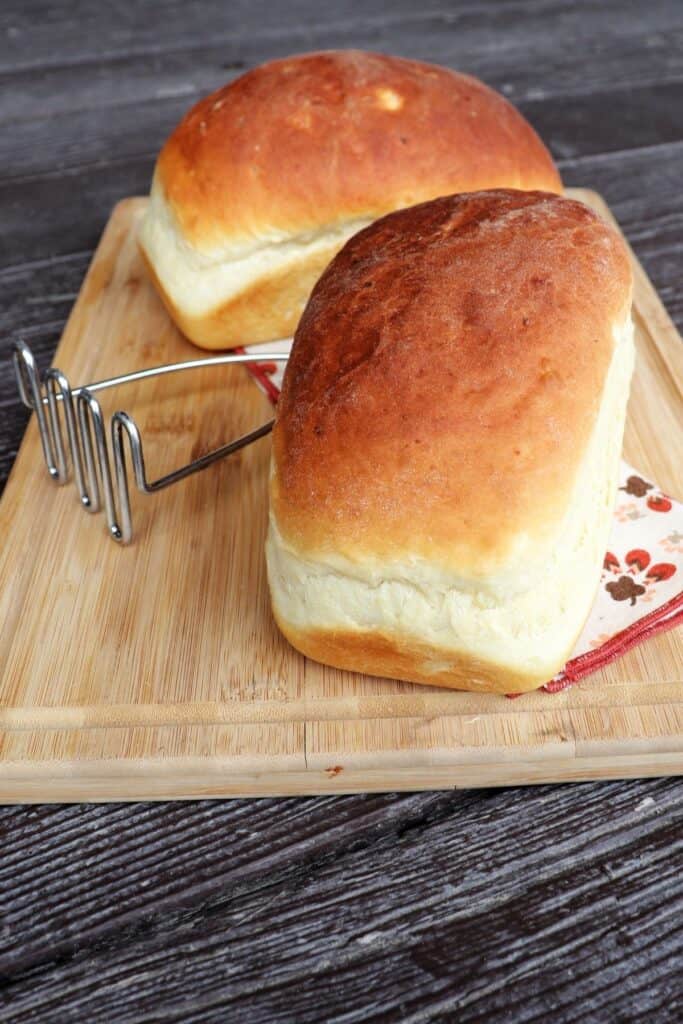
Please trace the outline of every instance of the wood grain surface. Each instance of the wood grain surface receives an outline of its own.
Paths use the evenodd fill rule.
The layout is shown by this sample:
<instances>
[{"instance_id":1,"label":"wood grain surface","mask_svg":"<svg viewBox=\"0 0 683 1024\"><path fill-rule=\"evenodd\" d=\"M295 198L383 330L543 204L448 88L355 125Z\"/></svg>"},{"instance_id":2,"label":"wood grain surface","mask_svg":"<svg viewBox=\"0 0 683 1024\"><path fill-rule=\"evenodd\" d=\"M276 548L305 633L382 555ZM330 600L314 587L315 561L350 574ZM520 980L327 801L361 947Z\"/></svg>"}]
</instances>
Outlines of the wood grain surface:
<instances>
[{"instance_id":1,"label":"wood grain surface","mask_svg":"<svg viewBox=\"0 0 683 1024\"><path fill-rule=\"evenodd\" d=\"M461 693L337 671L304 659L282 639L270 614L264 563L270 437L160 496L132 502L139 530L133 546L121 549L109 539L103 518L82 513L73 484L57 489L45 473L35 419L29 428L0 506L0 624L0 801L122 799L312 793L495 785L683 773L683 629L660 634L562 694L531 693L513 702L497 694ZM54 359L73 382L108 379L128 369L191 359L196 352L172 325L146 271L136 243L146 198L121 200L113 212ZM271 418L271 408L241 367L197 371L195 379L159 377L101 397L106 411L122 405L134 412L145 442L147 468L154 478ZM635 265L634 314L637 360L625 435L625 457L671 494L683 494L681 399L683 392L683 344L640 266ZM610 217L596 193L572 189L569 193Z\"/></svg>"},{"instance_id":2,"label":"wood grain surface","mask_svg":"<svg viewBox=\"0 0 683 1024\"><path fill-rule=\"evenodd\" d=\"M0 809L0 920L1 1018L8 1021L344 1021L677 1022L681 1019L681 782L671 779L459 793L114 806L22 807ZM263 59L316 47L361 46L430 59L479 75L516 102L547 139L569 185L590 185L605 196L679 328L683 327L682 259L683 255L683 10L678 0L427 2L222 2L90 3L5 0L0 11L0 314L2 371L7 370L10 340L21 331L47 367L111 207L123 196L146 191L156 150L180 114L198 96ZM7 477L27 420L7 372L0 373L0 482Z\"/></svg>"}]
</instances>

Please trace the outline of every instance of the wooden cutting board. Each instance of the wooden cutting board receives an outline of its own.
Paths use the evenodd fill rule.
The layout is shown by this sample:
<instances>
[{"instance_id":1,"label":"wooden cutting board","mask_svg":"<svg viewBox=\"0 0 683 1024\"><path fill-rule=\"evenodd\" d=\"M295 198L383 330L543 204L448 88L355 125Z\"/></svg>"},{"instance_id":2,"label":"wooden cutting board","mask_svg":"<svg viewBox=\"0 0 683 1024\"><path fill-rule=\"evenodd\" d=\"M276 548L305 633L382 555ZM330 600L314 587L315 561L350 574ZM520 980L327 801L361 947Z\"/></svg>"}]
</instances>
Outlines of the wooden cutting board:
<instances>
[{"instance_id":1,"label":"wooden cutting board","mask_svg":"<svg viewBox=\"0 0 683 1024\"><path fill-rule=\"evenodd\" d=\"M32 419L0 506L0 801L115 800L480 786L683 773L683 637L680 629L651 639L608 667L560 694L532 693L512 701L500 696L452 692L345 673L307 661L283 641L270 617L263 557L269 438L152 498L133 494L134 545L122 549L108 538L103 517L83 512L72 484L57 489L47 476ZM134 242L145 199L127 199L115 207L54 359L75 385L139 368L198 355L171 324L145 273ZM162 378L103 394L105 412L126 408L142 428L151 476L158 476L270 417L272 409L243 368L236 366ZM682 426L683 344L641 268L636 264L635 314L638 356L625 443L625 457L666 490L683 497ZM609 217L603 202L592 192L570 192Z\"/></svg>"}]
</instances>

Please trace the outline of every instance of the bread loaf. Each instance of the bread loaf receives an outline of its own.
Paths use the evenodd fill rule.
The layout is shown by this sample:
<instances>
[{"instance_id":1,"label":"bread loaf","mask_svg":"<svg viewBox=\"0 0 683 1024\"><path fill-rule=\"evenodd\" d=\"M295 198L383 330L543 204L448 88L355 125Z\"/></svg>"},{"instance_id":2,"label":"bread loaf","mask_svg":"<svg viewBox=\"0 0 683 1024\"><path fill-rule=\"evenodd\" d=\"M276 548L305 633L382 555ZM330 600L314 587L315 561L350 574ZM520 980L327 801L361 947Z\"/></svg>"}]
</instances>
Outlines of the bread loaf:
<instances>
[{"instance_id":1,"label":"bread loaf","mask_svg":"<svg viewBox=\"0 0 683 1024\"><path fill-rule=\"evenodd\" d=\"M274 429L267 562L273 610L281 630L296 648L315 660L365 673L470 690L519 692L543 685L563 666L586 619L597 588L610 525L633 356L630 262L620 236L584 205L548 193L498 190L442 198L385 216L347 242L316 285L297 330Z\"/></svg>"},{"instance_id":2,"label":"bread loaf","mask_svg":"<svg viewBox=\"0 0 683 1024\"><path fill-rule=\"evenodd\" d=\"M198 103L182 120L161 151L155 170L149 207L140 235L141 248L161 296L179 327L191 340L207 348L219 348L289 336L295 328L310 290L329 260L351 235L384 213L441 195L500 186L561 191L561 182L548 152L524 118L501 96L472 77L425 63L357 51L331 51L278 60L254 69Z\"/></svg>"}]
</instances>

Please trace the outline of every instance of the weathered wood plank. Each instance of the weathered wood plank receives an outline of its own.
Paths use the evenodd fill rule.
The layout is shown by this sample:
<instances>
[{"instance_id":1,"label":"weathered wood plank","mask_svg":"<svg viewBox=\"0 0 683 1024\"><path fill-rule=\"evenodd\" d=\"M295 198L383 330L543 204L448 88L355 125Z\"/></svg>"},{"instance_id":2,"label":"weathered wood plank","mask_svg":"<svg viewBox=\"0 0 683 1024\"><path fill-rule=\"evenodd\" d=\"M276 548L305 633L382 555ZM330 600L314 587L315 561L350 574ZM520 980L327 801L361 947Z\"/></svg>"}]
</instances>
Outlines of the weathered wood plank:
<instances>
[{"instance_id":1,"label":"weathered wood plank","mask_svg":"<svg viewBox=\"0 0 683 1024\"><path fill-rule=\"evenodd\" d=\"M91 939L126 924L132 915L151 911L195 893L197 898L214 890L217 884L235 886L237 891L259 888L276 877L292 857L305 861L344 848L353 836L380 836L412 816L420 820L429 807L438 805L441 796L372 796L342 800L331 798L223 802L122 805L73 807L2 809L0 816L3 858L0 868L0 890L11 884L14 898L5 921L13 940L0 951L0 973L23 968L37 956L72 952L74 940L81 941L84 926ZM95 883L107 876L118 893L114 907L104 887ZM38 847L32 842L33 828L40 815L42 843ZM36 913L34 894L37 885L43 894L40 912ZM155 880L151 886L144 881L151 863L155 865ZM80 907L75 916L64 917L70 907Z\"/></svg>"},{"instance_id":2,"label":"weathered wood plank","mask_svg":"<svg viewBox=\"0 0 683 1024\"><path fill-rule=\"evenodd\" d=\"M107 41L118 40L119 46L107 51L100 41L93 47L86 27L94 15L90 4L78 15L79 31L68 31L69 16L55 25L46 19L49 53L39 59L41 40L35 24L29 33L21 23L31 5L24 5L12 15L5 5L6 34L0 41L0 63L8 87L0 91L0 120L17 124L23 120L179 97L196 98L248 67L268 59L307 49L351 46L374 47L422 59L439 61L483 77L518 103L551 97L676 84L683 78L681 43L683 16L673 5L655 4L648 14L648 34L644 37L637 14L638 3L535 3L531 2L460 4L432 4L423 11L404 1L388 10L384 4L337 5L335 11L308 24L299 18L277 16L278 5L237 7L204 3L193 33L177 32L178 19L185 19L185 6L174 1L140 8L132 22L124 24L117 9L108 9L117 29L97 29Z\"/></svg>"},{"instance_id":3,"label":"weathered wood plank","mask_svg":"<svg viewBox=\"0 0 683 1024\"><path fill-rule=\"evenodd\" d=\"M40 858L20 846L6 864L23 899L9 926L35 933L2 965L12 997L8 1021L53 1020L68 1005L75 1019L132 1021L153 1010L155 1020L206 1020L209 1013L256 1021L320 1021L323 990L326 1020L440 1019L543 1021L551 1003L555 1020L644 1019L665 1007L664 1020L675 1020L677 956L682 951L675 852L681 821L681 788L663 780L657 782L407 797L174 806L132 809L123 828L122 808L57 810L52 824L45 811L45 842ZM593 1017L575 1014L581 994L588 996ZM62 940L51 950L43 923ZM34 886L42 893L36 912ZM54 861L47 856L55 836Z\"/></svg>"},{"instance_id":4,"label":"weathered wood plank","mask_svg":"<svg viewBox=\"0 0 683 1024\"><path fill-rule=\"evenodd\" d=\"M683 137L683 81L659 85L642 86L583 93L572 93L535 99L520 98L516 103L547 144L556 160L563 161L581 157L627 151L681 141Z\"/></svg>"},{"instance_id":5,"label":"weathered wood plank","mask_svg":"<svg viewBox=\"0 0 683 1024\"><path fill-rule=\"evenodd\" d=\"M47 0L5 0L2 12L3 44L0 70L13 70L30 65L44 67L144 50L156 52L187 47L230 36L247 39L313 31L311 4L305 0L293 0L286 8L260 0L240 0L227 5L218 0L201 0L200 13L188 33L187 9L181 0L160 0L153 4L115 5L101 11L82 0L69 0L55 9ZM589 0L559 3L548 0L525 0L505 5L492 0L454 4L433 0L425 9L417 9L407 0L398 0L389 8L380 0L368 0L360 6L352 0L341 0L314 21L329 28L355 28L370 33L373 28L386 31L396 25L403 25L406 32L423 22L434 22L444 29L472 22L473 17L485 26L494 24L512 38L525 20L535 19L539 33L557 26L549 23L548 14L562 19L565 27L580 19L597 28L614 27L614 11L634 13L638 0L628 0L620 5L614 0L608 0L596 10ZM662 28L669 29L677 22L670 4L655 1L648 6L648 22L651 33ZM620 27L623 34L637 28L633 21Z\"/></svg>"},{"instance_id":6,"label":"weathered wood plank","mask_svg":"<svg viewBox=\"0 0 683 1024\"><path fill-rule=\"evenodd\" d=\"M138 160L110 161L101 166L94 164L72 172L50 173L26 180L0 184L0 207L3 211L3 232L0 238L0 268L94 249L112 208L118 200L127 195L145 194L148 190L154 161L151 156Z\"/></svg>"}]
</instances>

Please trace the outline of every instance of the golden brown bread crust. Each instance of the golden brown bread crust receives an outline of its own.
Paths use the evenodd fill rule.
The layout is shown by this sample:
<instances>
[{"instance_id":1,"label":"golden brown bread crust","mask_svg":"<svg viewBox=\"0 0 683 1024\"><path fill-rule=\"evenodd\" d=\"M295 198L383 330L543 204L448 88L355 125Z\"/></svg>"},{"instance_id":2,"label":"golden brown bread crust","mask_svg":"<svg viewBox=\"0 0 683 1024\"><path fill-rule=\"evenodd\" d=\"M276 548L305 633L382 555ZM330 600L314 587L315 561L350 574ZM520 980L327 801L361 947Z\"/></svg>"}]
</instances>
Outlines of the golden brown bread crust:
<instances>
[{"instance_id":1,"label":"golden brown bread crust","mask_svg":"<svg viewBox=\"0 0 683 1024\"><path fill-rule=\"evenodd\" d=\"M504 98L475 79L441 67L395 57L350 50L314 53L268 63L247 73L199 102L184 118L163 147L156 172L185 240L204 252L226 244L254 243L273 233L294 237L356 217L371 216L450 192L504 186L561 191L561 182L550 156L530 125Z\"/></svg>"},{"instance_id":2,"label":"golden brown bread crust","mask_svg":"<svg viewBox=\"0 0 683 1024\"><path fill-rule=\"evenodd\" d=\"M353 237L328 267L314 290L298 328L276 416L271 508L284 542L306 557L342 556L352 562L424 559L464 578L480 579L519 563L519 544L532 537L535 549L557 534L593 427L615 345L613 328L628 316L632 278L628 255L619 235L582 204L549 194L501 190L443 198L389 215Z\"/></svg>"},{"instance_id":3,"label":"golden brown bread crust","mask_svg":"<svg viewBox=\"0 0 683 1024\"><path fill-rule=\"evenodd\" d=\"M429 644L422 644L408 636L403 639L368 631L309 629L298 629L275 614L277 625L292 646L313 660L345 670L421 684L466 691L517 694L537 689L548 681L547 675L519 672L487 660L479 659L466 651L458 654L450 650L444 654L448 667L430 674L420 671L420 665L433 660L437 651Z\"/></svg>"},{"instance_id":4,"label":"golden brown bread crust","mask_svg":"<svg viewBox=\"0 0 683 1024\"><path fill-rule=\"evenodd\" d=\"M336 245L327 250L309 253L293 266L286 267L277 274L258 279L244 291L202 316L192 316L181 309L163 285L144 247L140 245L139 250L156 289L174 322L188 339L207 349L219 349L289 337L294 333L307 298L320 275L340 247Z\"/></svg>"}]
</instances>

